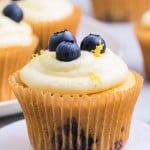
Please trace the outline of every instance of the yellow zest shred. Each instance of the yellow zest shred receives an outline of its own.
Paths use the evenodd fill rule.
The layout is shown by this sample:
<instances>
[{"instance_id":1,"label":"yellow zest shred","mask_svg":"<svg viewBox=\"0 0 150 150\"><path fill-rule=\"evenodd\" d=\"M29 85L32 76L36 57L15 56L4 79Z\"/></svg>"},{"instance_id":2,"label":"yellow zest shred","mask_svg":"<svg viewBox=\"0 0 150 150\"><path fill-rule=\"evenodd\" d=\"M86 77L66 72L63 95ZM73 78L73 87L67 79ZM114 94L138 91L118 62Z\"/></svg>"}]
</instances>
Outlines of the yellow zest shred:
<instances>
[{"instance_id":1,"label":"yellow zest shred","mask_svg":"<svg viewBox=\"0 0 150 150\"><path fill-rule=\"evenodd\" d=\"M93 56L100 57L101 57L102 54L101 53L102 49L103 51L104 44L101 44L95 47L97 48L94 50L92 50L92 53L95 55Z\"/></svg>"},{"instance_id":2,"label":"yellow zest shred","mask_svg":"<svg viewBox=\"0 0 150 150\"><path fill-rule=\"evenodd\" d=\"M46 56L47 59L54 58L55 57L54 53L48 53Z\"/></svg>"},{"instance_id":3,"label":"yellow zest shred","mask_svg":"<svg viewBox=\"0 0 150 150\"><path fill-rule=\"evenodd\" d=\"M39 56L44 52L43 48L41 51L40 49L40 54L36 53L37 54L32 54L32 60L30 61L35 62L39 62L40 61Z\"/></svg>"},{"instance_id":4,"label":"yellow zest shred","mask_svg":"<svg viewBox=\"0 0 150 150\"><path fill-rule=\"evenodd\" d=\"M97 86L98 86L101 81L99 75L97 75L97 74L93 72L89 72L88 75L91 80L92 80L96 87Z\"/></svg>"},{"instance_id":5,"label":"yellow zest shred","mask_svg":"<svg viewBox=\"0 0 150 150\"><path fill-rule=\"evenodd\" d=\"M37 54L32 54L32 60L30 61L34 62L38 62L39 60L39 55Z\"/></svg>"},{"instance_id":6,"label":"yellow zest shred","mask_svg":"<svg viewBox=\"0 0 150 150\"><path fill-rule=\"evenodd\" d=\"M40 51L40 55L45 52L44 51L43 49L41 50Z\"/></svg>"}]
</instances>

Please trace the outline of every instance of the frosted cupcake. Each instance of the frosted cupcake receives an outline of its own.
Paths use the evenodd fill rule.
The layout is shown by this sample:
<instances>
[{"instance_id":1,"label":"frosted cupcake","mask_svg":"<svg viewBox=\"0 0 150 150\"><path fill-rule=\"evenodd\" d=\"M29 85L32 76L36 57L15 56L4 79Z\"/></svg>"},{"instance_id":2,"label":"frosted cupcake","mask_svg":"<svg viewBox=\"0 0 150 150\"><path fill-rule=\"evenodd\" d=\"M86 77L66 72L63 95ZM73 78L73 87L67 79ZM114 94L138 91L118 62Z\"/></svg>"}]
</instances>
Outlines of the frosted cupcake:
<instances>
[{"instance_id":1,"label":"frosted cupcake","mask_svg":"<svg viewBox=\"0 0 150 150\"><path fill-rule=\"evenodd\" d=\"M148 0L114 0L91 0L91 1L93 8L94 13L97 18L102 20L111 21L124 21L135 20L140 18L142 13L148 9L150 8L150 1Z\"/></svg>"},{"instance_id":2,"label":"frosted cupcake","mask_svg":"<svg viewBox=\"0 0 150 150\"><path fill-rule=\"evenodd\" d=\"M67 29L71 31L71 32L75 34L77 31L77 29L81 15L81 9L77 6L73 4L67 0L41 0L26 0L22 1L19 1L17 2L23 10L25 18L24 18L26 22L28 22L31 26L35 34L39 37L40 41L40 48L47 48L47 42L49 38L49 36L53 34L55 32L60 30Z\"/></svg>"},{"instance_id":3,"label":"frosted cupcake","mask_svg":"<svg viewBox=\"0 0 150 150\"><path fill-rule=\"evenodd\" d=\"M8 76L25 65L30 59L32 54L35 50L36 47L38 43L37 39L33 34L31 29L30 26L25 23L21 21L23 16L23 15L21 11L17 5L12 4L7 6L3 9L3 13L5 16L0 15L0 101L14 98L14 95L8 83Z\"/></svg>"},{"instance_id":4,"label":"frosted cupcake","mask_svg":"<svg viewBox=\"0 0 150 150\"><path fill-rule=\"evenodd\" d=\"M49 42L49 50L41 51L41 54L35 57L24 67L21 70L10 76L9 81L22 107L26 121L30 140L34 149L43 150L63 149L98 150L121 150L126 143L128 138L132 114L134 107L142 85L143 80L141 76L134 72L129 70L125 63L109 49L108 49L104 40L98 35L90 34L81 42L81 48L79 48L73 35L70 32L66 31L54 33Z\"/></svg>"},{"instance_id":5,"label":"frosted cupcake","mask_svg":"<svg viewBox=\"0 0 150 150\"><path fill-rule=\"evenodd\" d=\"M138 40L140 44L143 56L145 67L146 74L149 80L150 78L150 58L149 60L150 54L150 11L146 11L148 12L145 12L141 19L141 21L135 24L134 30Z\"/></svg>"}]
</instances>

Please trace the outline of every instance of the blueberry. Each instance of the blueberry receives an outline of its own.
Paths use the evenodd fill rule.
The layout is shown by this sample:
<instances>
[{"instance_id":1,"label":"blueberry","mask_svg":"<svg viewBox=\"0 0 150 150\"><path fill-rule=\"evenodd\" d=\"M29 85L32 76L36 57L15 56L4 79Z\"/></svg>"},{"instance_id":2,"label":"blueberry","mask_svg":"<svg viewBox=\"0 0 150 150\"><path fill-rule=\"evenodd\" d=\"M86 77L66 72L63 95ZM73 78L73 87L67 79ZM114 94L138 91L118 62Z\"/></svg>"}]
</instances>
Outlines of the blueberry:
<instances>
[{"instance_id":1,"label":"blueberry","mask_svg":"<svg viewBox=\"0 0 150 150\"><path fill-rule=\"evenodd\" d=\"M76 42L76 40L74 36L73 37L72 33L66 30L63 31L54 33L50 38L48 46L50 51L56 51L57 46L63 41L72 41Z\"/></svg>"},{"instance_id":2,"label":"blueberry","mask_svg":"<svg viewBox=\"0 0 150 150\"><path fill-rule=\"evenodd\" d=\"M20 22L23 18L23 13L21 9L16 3L13 3L8 5L4 8L3 13L4 15L8 17L17 22Z\"/></svg>"},{"instance_id":3,"label":"blueberry","mask_svg":"<svg viewBox=\"0 0 150 150\"><path fill-rule=\"evenodd\" d=\"M56 49L56 59L59 59L57 60L68 62L66 61L71 61L78 58L81 54L80 48L79 47L76 42L72 41L64 41L60 43Z\"/></svg>"},{"instance_id":4,"label":"blueberry","mask_svg":"<svg viewBox=\"0 0 150 150\"><path fill-rule=\"evenodd\" d=\"M83 50L91 51L96 49L96 46L103 45L103 47L101 51L101 54L105 52L106 48L106 44L104 40L102 39L100 35L90 34L84 38L81 43L80 48Z\"/></svg>"}]
</instances>

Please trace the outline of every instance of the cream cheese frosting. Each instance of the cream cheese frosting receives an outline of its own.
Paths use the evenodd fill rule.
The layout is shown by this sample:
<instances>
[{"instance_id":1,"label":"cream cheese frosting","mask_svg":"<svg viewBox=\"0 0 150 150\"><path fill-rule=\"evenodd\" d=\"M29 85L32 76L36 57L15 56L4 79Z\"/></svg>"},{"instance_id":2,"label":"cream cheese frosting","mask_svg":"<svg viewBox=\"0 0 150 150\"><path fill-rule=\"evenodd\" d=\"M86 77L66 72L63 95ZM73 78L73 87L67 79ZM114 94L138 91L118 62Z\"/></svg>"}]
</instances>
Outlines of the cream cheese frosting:
<instances>
[{"instance_id":1,"label":"cream cheese frosting","mask_svg":"<svg viewBox=\"0 0 150 150\"><path fill-rule=\"evenodd\" d=\"M14 21L4 16L0 16L0 46L2 47L15 46L13 45L17 46L24 45L22 46L26 45L30 45L32 42L32 31L29 25L23 22L17 23Z\"/></svg>"},{"instance_id":2,"label":"cream cheese frosting","mask_svg":"<svg viewBox=\"0 0 150 150\"><path fill-rule=\"evenodd\" d=\"M5 6L7 6L10 2L10 0L0 0L0 12L1 14Z\"/></svg>"},{"instance_id":3,"label":"cream cheese frosting","mask_svg":"<svg viewBox=\"0 0 150 150\"><path fill-rule=\"evenodd\" d=\"M143 14L145 15L143 15L141 20L142 24L146 27L150 27L150 10L148 10L148 11Z\"/></svg>"},{"instance_id":4,"label":"cream cheese frosting","mask_svg":"<svg viewBox=\"0 0 150 150\"><path fill-rule=\"evenodd\" d=\"M73 10L73 5L67 0L23 0L18 2L19 6L22 8L25 15L25 18L29 19L33 19L35 21L54 21L65 17L71 14Z\"/></svg>"},{"instance_id":5,"label":"cream cheese frosting","mask_svg":"<svg viewBox=\"0 0 150 150\"><path fill-rule=\"evenodd\" d=\"M103 91L114 87L122 83L127 79L129 71L127 66L122 59L112 52L111 50L107 49L105 53L100 57L96 57L90 52L85 51L81 51L81 55L78 59L68 62L59 61L55 57L55 52L49 52L48 50L42 53L42 54L35 58L23 68L20 72L20 77L23 83L29 87L54 93L71 94L89 94Z\"/></svg>"}]
</instances>

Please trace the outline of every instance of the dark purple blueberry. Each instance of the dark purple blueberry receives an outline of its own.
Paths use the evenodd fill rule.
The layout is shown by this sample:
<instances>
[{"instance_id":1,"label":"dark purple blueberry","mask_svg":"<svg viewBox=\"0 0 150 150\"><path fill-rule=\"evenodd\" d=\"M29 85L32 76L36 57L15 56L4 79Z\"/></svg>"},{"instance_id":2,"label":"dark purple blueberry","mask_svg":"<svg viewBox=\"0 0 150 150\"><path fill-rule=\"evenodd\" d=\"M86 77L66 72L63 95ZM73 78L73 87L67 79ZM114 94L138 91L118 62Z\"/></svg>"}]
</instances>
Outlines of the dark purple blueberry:
<instances>
[{"instance_id":1,"label":"dark purple blueberry","mask_svg":"<svg viewBox=\"0 0 150 150\"><path fill-rule=\"evenodd\" d=\"M3 9L3 14L8 17L17 22L20 22L23 18L23 12L21 8L15 3L12 3L8 5Z\"/></svg>"},{"instance_id":2,"label":"dark purple blueberry","mask_svg":"<svg viewBox=\"0 0 150 150\"><path fill-rule=\"evenodd\" d=\"M85 150L86 148L86 135L84 129L81 129L80 134L80 141L81 141L80 145L81 143L80 148L81 150Z\"/></svg>"},{"instance_id":3,"label":"dark purple blueberry","mask_svg":"<svg viewBox=\"0 0 150 150\"><path fill-rule=\"evenodd\" d=\"M123 141L121 140L117 141L116 140L114 150L121 150L123 147Z\"/></svg>"},{"instance_id":4,"label":"dark purple blueberry","mask_svg":"<svg viewBox=\"0 0 150 150\"><path fill-rule=\"evenodd\" d=\"M104 40L100 35L90 34L89 35L85 37L82 41L80 46L81 50L91 51L96 49L96 46L103 45L103 47L101 51L101 54L105 52L106 48L106 44Z\"/></svg>"},{"instance_id":5,"label":"dark purple blueberry","mask_svg":"<svg viewBox=\"0 0 150 150\"><path fill-rule=\"evenodd\" d=\"M50 51L56 51L57 46L62 42L65 41L72 41L76 42L76 40L74 36L73 37L72 33L66 30L63 31L54 33L50 38L49 41L48 46Z\"/></svg>"},{"instance_id":6,"label":"dark purple blueberry","mask_svg":"<svg viewBox=\"0 0 150 150\"><path fill-rule=\"evenodd\" d=\"M66 62L71 61L78 58L79 56L80 58L81 53L80 49L76 42L72 41L64 41L62 42L57 46L56 51L56 59L61 60L59 61L64 61Z\"/></svg>"}]
</instances>

